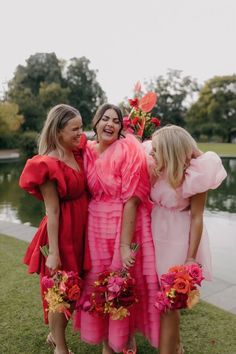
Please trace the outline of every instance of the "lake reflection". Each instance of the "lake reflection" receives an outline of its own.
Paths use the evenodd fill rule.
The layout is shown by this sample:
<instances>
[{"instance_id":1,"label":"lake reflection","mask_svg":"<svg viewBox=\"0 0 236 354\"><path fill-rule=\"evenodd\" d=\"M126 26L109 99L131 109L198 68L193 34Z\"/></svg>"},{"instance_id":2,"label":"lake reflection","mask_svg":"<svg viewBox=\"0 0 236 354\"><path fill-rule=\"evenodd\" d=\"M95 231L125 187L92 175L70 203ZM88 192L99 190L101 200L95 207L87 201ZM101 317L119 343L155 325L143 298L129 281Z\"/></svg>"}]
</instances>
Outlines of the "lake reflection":
<instances>
[{"instance_id":1,"label":"lake reflection","mask_svg":"<svg viewBox=\"0 0 236 354\"><path fill-rule=\"evenodd\" d=\"M44 208L44 204L19 188L18 183L19 177L24 165L23 163L0 163L0 220L22 223L28 223L33 226L37 226L45 213ZM223 162L228 174L227 178L218 189L209 191L207 202L207 209L212 212L216 213L222 211L232 213L236 213L236 159L223 158Z\"/></svg>"}]
</instances>

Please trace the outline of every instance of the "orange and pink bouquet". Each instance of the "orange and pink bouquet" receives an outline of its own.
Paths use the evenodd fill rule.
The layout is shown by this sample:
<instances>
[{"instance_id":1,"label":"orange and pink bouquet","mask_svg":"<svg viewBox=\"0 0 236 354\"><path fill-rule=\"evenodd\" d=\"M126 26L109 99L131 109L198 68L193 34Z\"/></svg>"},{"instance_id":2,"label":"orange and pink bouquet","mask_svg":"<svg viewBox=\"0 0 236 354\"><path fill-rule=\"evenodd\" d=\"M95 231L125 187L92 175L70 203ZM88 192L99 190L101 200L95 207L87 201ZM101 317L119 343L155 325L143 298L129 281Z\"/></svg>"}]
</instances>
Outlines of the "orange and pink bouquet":
<instances>
[{"instance_id":1,"label":"orange and pink bouquet","mask_svg":"<svg viewBox=\"0 0 236 354\"><path fill-rule=\"evenodd\" d=\"M81 293L82 281L77 272L71 271L58 270L51 276L44 276L42 279L42 285L44 296L48 306L47 311L50 312L57 313L55 312L63 313L68 320L71 316L73 311L70 311L72 303L78 301ZM49 253L48 245L45 245L39 248L46 259Z\"/></svg>"},{"instance_id":2,"label":"orange and pink bouquet","mask_svg":"<svg viewBox=\"0 0 236 354\"><path fill-rule=\"evenodd\" d=\"M151 136L160 124L160 120L156 117L152 117L151 112L157 102L157 94L154 92L149 92L142 96L141 93L141 86L140 82L137 82L134 89L134 94L135 92L134 98L128 100L131 110L129 114L123 118L124 130L135 135L141 139L142 141L151 137Z\"/></svg>"},{"instance_id":3,"label":"orange and pink bouquet","mask_svg":"<svg viewBox=\"0 0 236 354\"><path fill-rule=\"evenodd\" d=\"M105 271L98 275L98 279L93 283L92 287L92 291L87 300L83 303L82 307L84 311L87 311L92 314L99 317L103 317L110 316L114 320L121 320L130 315L129 308L138 302L135 291L135 280L131 276L129 272L125 269L120 270L111 272ZM133 244L131 249L134 255L137 251L139 245Z\"/></svg>"},{"instance_id":4,"label":"orange and pink bouquet","mask_svg":"<svg viewBox=\"0 0 236 354\"><path fill-rule=\"evenodd\" d=\"M52 276L44 276L42 279L42 285L44 292L44 297L48 305L48 312L54 312L64 313L65 317L69 319L73 313L70 311L72 303L78 301L80 297L81 291L81 280L76 272L70 271L65 271L59 270Z\"/></svg>"},{"instance_id":5,"label":"orange and pink bouquet","mask_svg":"<svg viewBox=\"0 0 236 354\"><path fill-rule=\"evenodd\" d=\"M160 279L161 290L159 292L158 290L155 306L158 310L162 312L168 310L187 308L191 308L199 302L200 294L196 286L201 286L201 283L204 278L202 274L202 270L199 264L192 264L190 265L178 265L173 267L168 270L168 273L162 275Z\"/></svg>"}]
</instances>

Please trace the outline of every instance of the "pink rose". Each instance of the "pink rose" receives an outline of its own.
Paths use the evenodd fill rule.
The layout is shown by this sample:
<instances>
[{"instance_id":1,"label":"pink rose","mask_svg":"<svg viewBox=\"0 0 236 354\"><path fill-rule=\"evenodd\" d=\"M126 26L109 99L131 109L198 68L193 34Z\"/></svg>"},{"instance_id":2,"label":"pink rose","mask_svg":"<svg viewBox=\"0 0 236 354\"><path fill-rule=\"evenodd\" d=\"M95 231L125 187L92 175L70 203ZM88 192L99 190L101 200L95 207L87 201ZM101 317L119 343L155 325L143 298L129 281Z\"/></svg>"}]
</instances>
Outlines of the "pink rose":
<instances>
[{"instance_id":1,"label":"pink rose","mask_svg":"<svg viewBox=\"0 0 236 354\"><path fill-rule=\"evenodd\" d=\"M122 286L124 282L124 279L120 277L115 275L110 278L109 278L107 287L109 291L117 294L121 289Z\"/></svg>"},{"instance_id":2,"label":"pink rose","mask_svg":"<svg viewBox=\"0 0 236 354\"><path fill-rule=\"evenodd\" d=\"M54 282L52 278L47 276L44 276L42 279L42 285L45 289L46 290L53 287L54 286Z\"/></svg>"},{"instance_id":3,"label":"pink rose","mask_svg":"<svg viewBox=\"0 0 236 354\"><path fill-rule=\"evenodd\" d=\"M199 285L201 285L201 282L204 278L202 274L202 269L196 264L192 264L187 266L189 273L189 274L192 278L195 283Z\"/></svg>"},{"instance_id":4,"label":"pink rose","mask_svg":"<svg viewBox=\"0 0 236 354\"><path fill-rule=\"evenodd\" d=\"M154 305L158 310L159 311L161 312L165 311L171 307L171 304L169 300L166 296L164 292L160 291L159 292L158 290L157 295L156 301Z\"/></svg>"}]
</instances>

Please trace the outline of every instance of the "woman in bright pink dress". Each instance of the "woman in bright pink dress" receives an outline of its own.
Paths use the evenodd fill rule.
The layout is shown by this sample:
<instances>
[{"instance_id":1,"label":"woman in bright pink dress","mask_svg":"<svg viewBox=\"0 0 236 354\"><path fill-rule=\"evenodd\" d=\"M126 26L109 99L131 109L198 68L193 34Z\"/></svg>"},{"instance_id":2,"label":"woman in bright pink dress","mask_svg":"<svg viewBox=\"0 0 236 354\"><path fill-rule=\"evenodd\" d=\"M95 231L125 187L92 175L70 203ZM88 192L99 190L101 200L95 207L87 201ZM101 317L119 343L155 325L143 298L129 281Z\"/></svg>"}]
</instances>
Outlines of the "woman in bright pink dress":
<instances>
[{"instance_id":1,"label":"woman in bright pink dress","mask_svg":"<svg viewBox=\"0 0 236 354\"><path fill-rule=\"evenodd\" d=\"M118 352L136 353L136 348L133 336L136 331L141 332L150 342L154 347L158 347L159 331L159 318L154 306L156 292L158 291L158 281L155 269L154 248L151 235L149 194L150 186L147 170L145 153L141 145L133 135L121 136L123 121L122 113L118 107L106 103L99 109L94 118L93 123L94 130L97 135L97 141L90 142L86 148L84 160L89 190L91 194L91 200L89 204L88 229L88 240L91 257L91 269L85 279L85 287L84 300L91 291L91 285L98 278L98 274L106 270L118 270L125 266L130 268L131 275L135 277L138 301L131 309L131 315L122 320L115 320L100 318L82 310L78 312L75 325L81 331L81 339L91 344L97 344L103 342L103 354ZM134 261L130 247L131 241L140 245L139 250ZM127 351L128 347L132 351Z\"/></svg>"},{"instance_id":2,"label":"woman in bright pink dress","mask_svg":"<svg viewBox=\"0 0 236 354\"><path fill-rule=\"evenodd\" d=\"M152 214L152 232L156 253L156 267L159 277L168 271L170 267L181 264L199 262L203 268L203 274L206 280L212 280L211 257L207 233L203 225L203 214L207 190L217 188L226 177L226 172L218 155L213 152L200 153L194 140L184 128L172 125L159 129L152 138L152 154L156 162L154 169L155 182L151 190L151 198L154 203ZM171 354L176 353L180 354L184 352L179 340L179 315L177 310L171 310L161 316L160 354Z\"/></svg>"},{"instance_id":3,"label":"woman in bright pink dress","mask_svg":"<svg viewBox=\"0 0 236 354\"><path fill-rule=\"evenodd\" d=\"M86 144L86 138L82 140L82 120L79 112L72 107L63 104L53 107L49 113L40 137L39 148L39 154L28 160L24 168L19 181L20 187L39 199L44 201L46 211L46 215L41 222L37 231L25 254L24 263L28 265L28 273L39 273L41 278L46 275L52 274L58 269L77 272L81 275L85 263L89 262L88 255L84 255L88 200L86 190L86 182L83 167L83 149ZM67 320L64 313L47 313L47 304L43 296L43 290L41 285L45 319L45 323L49 322L50 332L47 341L55 346L55 354L69 354L65 339L65 331ZM49 255L46 260L40 251L40 246L49 245Z\"/></svg>"}]
</instances>

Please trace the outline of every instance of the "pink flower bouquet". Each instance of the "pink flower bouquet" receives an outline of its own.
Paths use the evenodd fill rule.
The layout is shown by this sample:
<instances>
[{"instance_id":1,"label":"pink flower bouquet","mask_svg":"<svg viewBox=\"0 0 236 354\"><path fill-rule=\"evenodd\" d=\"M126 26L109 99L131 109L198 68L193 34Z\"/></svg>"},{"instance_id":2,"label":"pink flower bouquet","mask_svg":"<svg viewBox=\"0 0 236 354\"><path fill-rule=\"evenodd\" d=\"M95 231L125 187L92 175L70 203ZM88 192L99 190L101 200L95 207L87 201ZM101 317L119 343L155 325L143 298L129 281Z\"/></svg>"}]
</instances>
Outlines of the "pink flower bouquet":
<instances>
[{"instance_id":1,"label":"pink flower bouquet","mask_svg":"<svg viewBox=\"0 0 236 354\"><path fill-rule=\"evenodd\" d=\"M201 283L204 278L202 275L202 271L201 267L197 264L192 264L190 265L178 265L173 267L168 270L168 273L162 275L160 281L161 289L159 292L158 290L155 306L158 310L162 312L170 309L174 309L191 308L199 302L200 295L197 286L201 286Z\"/></svg>"},{"instance_id":2,"label":"pink flower bouquet","mask_svg":"<svg viewBox=\"0 0 236 354\"><path fill-rule=\"evenodd\" d=\"M44 276L42 279L42 285L44 292L44 297L48 304L48 312L54 312L64 313L64 314L68 320L71 316L71 304L79 300L81 291L81 280L76 272L70 271L66 272L66 271L59 270L52 276Z\"/></svg>"},{"instance_id":3,"label":"pink flower bouquet","mask_svg":"<svg viewBox=\"0 0 236 354\"><path fill-rule=\"evenodd\" d=\"M99 275L97 280L94 282L92 292L89 297L87 301L84 302L82 307L84 311L87 311L92 314L96 316L103 317L110 316L114 320L121 320L130 315L129 308L134 304L138 302L135 292L135 281L127 271L128 270L122 269L122 270L111 272L105 271ZM138 246L133 244L132 249L133 254L137 253Z\"/></svg>"}]
</instances>

